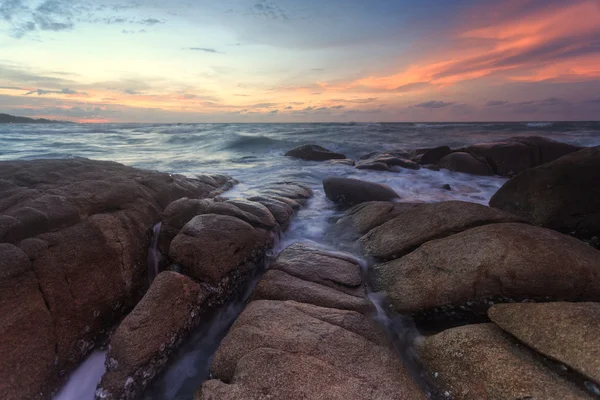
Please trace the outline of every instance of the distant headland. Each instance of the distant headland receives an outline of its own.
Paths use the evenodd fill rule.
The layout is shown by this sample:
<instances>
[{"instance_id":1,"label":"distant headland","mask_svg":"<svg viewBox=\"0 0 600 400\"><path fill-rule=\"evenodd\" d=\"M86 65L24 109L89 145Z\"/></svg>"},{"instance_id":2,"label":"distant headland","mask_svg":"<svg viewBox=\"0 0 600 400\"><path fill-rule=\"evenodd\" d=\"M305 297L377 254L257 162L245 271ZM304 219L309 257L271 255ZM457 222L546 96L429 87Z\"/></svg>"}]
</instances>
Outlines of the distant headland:
<instances>
[{"instance_id":1,"label":"distant headland","mask_svg":"<svg viewBox=\"0 0 600 400\"><path fill-rule=\"evenodd\" d=\"M36 119L24 117L15 116L7 114L0 113L0 124L3 123L35 123L39 124L46 123L74 123L70 121L65 121L51 120L42 118Z\"/></svg>"}]
</instances>

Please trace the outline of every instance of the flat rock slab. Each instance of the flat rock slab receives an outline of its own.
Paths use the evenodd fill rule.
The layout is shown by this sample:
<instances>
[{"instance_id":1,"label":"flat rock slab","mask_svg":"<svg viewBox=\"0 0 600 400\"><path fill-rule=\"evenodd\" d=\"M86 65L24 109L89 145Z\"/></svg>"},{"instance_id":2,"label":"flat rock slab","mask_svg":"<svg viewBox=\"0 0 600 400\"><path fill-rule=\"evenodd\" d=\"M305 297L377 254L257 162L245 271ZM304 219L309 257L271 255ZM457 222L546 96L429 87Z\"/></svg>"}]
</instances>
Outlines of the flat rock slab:
<instances>
[{"instance_id":1,"label":"flat rock slab","mask_svg":"<svg viewBox=\"0 0 600 400\"><path fill-rule=\"evenodd\" d=\"M546 367L532 351L521 345L493 324L479 324L450 329L425 339L416 347L425 367L441 388L453 399L462 400L552 399L591 399L592 397L573 384Z\"/></svg>"},{"instance_id":2,"label":"flat rock slab","mask_svg":"<svg viewBox=\"0 0 600 400\"><path fill-rule=\"evenodd\" d=\"M358 313L351 311L338 310L291 302L269 301L252 301L235 323L215 354L211 367L211 374L220 381L209 380L204 384L197 398L202 399L296 398L315 399L335 398L356 399L425 399L424 395L408 374L406 369L390 349L380 343L378 330L370 320ZM271 362L280 368L271 368ZM315 388L325 388L321 392ZM336 381L340 386L332 385Z\"/></svg>"},{"instance_id":3,"label":"flat rock slab","mask_svg":"<svg viewBox=\"0 0 600 400\"><path fill-rule=\"evenodd\" d=\"M95 398L109 400L138 398L144 389L155 377L167 361L169 355L196 325L208 296L201 289L199 285L184 275L166 270L158 275L143 298L119 326L111 338L110 347L107 357L107 371L98 386Z\"/></svg>"},{"instance_id":4,"label":"flat rock slab","mask_svg":"<svg viewBox=\"0 0 600 400\"><path fill-rule=\"evenodd\" d=\"M375 311L373 304L364 296L359 297L345 293L327 286L298 278L279 270L271 269L266 273L253 292L252 300L290 300L318 306L346 310L351 310L366 314L371 313Z\"/></svg>"},{"instance_id":5,"label":"flat rock slab","mask_svg":"<svg viewBox=\"0 0 600 400\"><path fill-rule=\"evenodd\" d=\"M470 229L455 235L426 243L406 256L374 267L373 289L386 291L393 306L398 312L421 312L443 306L463 306L471 302L484 302L500 298L519 300L530 299L546 301L550 299L561 301L600 301L600 252L578 240L551 230L518 223L498 223Z\"/></svg>"},{"instance_id":6,"label":"flat rock slab","mask_svg":"<svg viewBox=\"0 0 600 400\"><path fill-rule=\"evenodd\" d=\"M572 153L549 163L524 171L503 185L489 202L492 207L502 209L520 216L538 225L586 239L600 235L600 167L600 146Z\"/></svg>"},{"instance_id":7,"label":"flat rock slab","mask_svg":"<svg viewBox=\"0 0 600 400\"><path fill-rule=\"evenodd\" d=\"M524 222L521 218L505 212L499 212L495 209L474 203L458 201L450 201L421 205L400 213L393 219L373 229L360 239L366 254L378 258L387 260L403 256L424 243L434 239L442 238L478 226L495 223L518 222Z\"/></svg>"},{"instance_id":8,"label":"flat rock slab","mask_svg":"<svg viewBox=\"0 0 600 400\"><path fill-rule=\"evenodd\" d=\"M598 335L600 331L600 303L577 303L557 302L535 304L531 303L515 304L501 304L493 306L488 312L489 318L501 328L532 348L539 352L564 364L600 385L600 339Z\"/></svg>"},{"instance_id":9,"label":"flat rock slab","mask_svg":"<svg viewBox=\"0 0 600 400\"><path fill-rule=\"evenodd\" d=\"M354 205L370 201L389 201L401 198L398 194L388 186L376 183L354 179L337 177L330 177L323 180L323 185L327 198L336 203L347 205Z\"/></svg>"},{"instance_id":10,"label":"flat rock slab","mask_svg":"<svg viewBox=\"0 0 600 400\"><path fill-rule=\"evenodd\" d=\"M405 203L378 201L373 201L360 204L347 211L344 217L339 220L337 224L351 224L354 230L362 235L403 213L423 204L421 203Z\"/></svg>"},{"instance_id":11,"label":"flat rock slab","mask_svg":"<svg viewBox=\"0 0 600 400\"><path fill-rule=\"evenodd\" d=\"M365 289L364 289L360 266L356 260L348 256L341 253L333 253L322 250L310 245L302 243L295 243L282 251L271 265L270 269L283 271L292 276L336 289L337 290L355 296L365 296Z\"/></svg>"}]
</instances>

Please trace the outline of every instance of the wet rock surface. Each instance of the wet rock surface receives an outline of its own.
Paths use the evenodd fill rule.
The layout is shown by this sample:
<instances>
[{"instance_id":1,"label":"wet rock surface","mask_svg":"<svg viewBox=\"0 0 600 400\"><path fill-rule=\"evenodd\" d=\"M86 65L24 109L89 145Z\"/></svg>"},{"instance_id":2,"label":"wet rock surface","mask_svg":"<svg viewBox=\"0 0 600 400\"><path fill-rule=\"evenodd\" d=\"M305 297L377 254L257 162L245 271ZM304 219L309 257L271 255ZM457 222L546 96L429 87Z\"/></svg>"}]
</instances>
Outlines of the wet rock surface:
<instances>
[{"instance_id":1,"label":"wet rock surface","mask_svg":"<svg viewBox=\"0 0 600 400\"><path fill-rule=\"evenodd\" d=\"M557 302L535 304L531 303L515 304L501 304L493 306L488 312L491 320L501 328L531 348L575 370L600 385L600 341L598 334L600 327L600 303L575 303Z\"/></svg>"},{"instance_id":2,"label":"wet rock surface","mask_svg":"<svg viewBox=\"0 0 600 400\"><path fill-rule=\"evenodd\" d=\"M316 145L303 145L290 150L284 155L290 157L298 158L310 161L323 161L335 159L339 159L341 160L346 159L345 155L331 151L323 147Z\"/></svg>"},{"instance_id":3,"label":"wet rock surface","mask_svg":"<svg viewBox=\"0 0 600 400\"><path fill-rule=\"evenodd\" d=\"M421 203L407 203L393 202L376 201L372 202L365 202L351 208L345 214L337 223L343 226L349 225L354 230L358 233L363 235L375 228L400 215L423 204Z\"/></svg>"},{"instance_id":4,"label":"wet rock surface","mask_svg":"<svg viewBox=\"0 0 600 400\"><path fill-rule=\"evenodd\" d=\"M490 201L491 206L516 214L536 224L565 233L572 234L583 239L589 239L600 234L600 188L598 184L600 177L600 147L594 147L570 154L557 160L523 172L509 181L494 195Z\"/></svg>"},{"instance_id":5,"label":"wet rock surface","mask_svg":"<svg viewBox=\"0 0 600 400\"><path fill-rule=\"evenodd\" d=\"M132 399L139 398L147 384L153 380L170 355L174 351L189 332L198 322L207 305L208 293L204 292L198 284L186 276L174 272L164 271L158 275L143 298L129 315L125 318L111 338L106 364L107 370L98 386L96 397L103 399Z\"/></svg>"},{"instance_id":6,"label":"wet rock surface","mask_svg":"<svg viewBox=\"0 0 600 400\"><path fill-rule=\"evenodd\" d=\"M376 183L354 179L337 177L330 177L323 180L323 185L327 198L336 203L347 205L354 205L370 201L388 201L401 198L396 192L387 186Z\"/></svg>"},{"instance_id":7,"label":"wet rock surface","mask_svg":"<svg viewBox=\"0 0 600 400\"><path fill-rule=\"evenodd\" d=\"M0 277L2 328L3 340L0 348L5 360L0 368L0 391L5 399L40 398L48 396L68 372L78 364L91 349L103 342L109 329L133 307L147 289L146 258L153 224L160 220L160 213L169 203L182 197L206 198L214 196L231 187L234 181L226 176L205 176L194 178L136 169L116 163L83 159L0 162L0 241L8 257L3 259Z\"/></svg>"},{"instance_id":8,"label":"wet rock surface","mask_svg":"<svg viewBox=\"0 0 600 400\"><path fill-rule=\"evenodd\" d=\"M414 208L402 207L401 209L409 208L392 219L373 229L360 239L366 254L381 259L387 260L400 257L410 252L426 242L455 234L474 227L495 223L522 222L523 220L511 214L478 204L458 201L450 201L430 204L424 204Z\"/></svg>"},{"instance_id":9,"label":"wet rock surface","mask_svg":"<svg viewBox=\"0 0 600 400\"><path fill-rule=\"evenodd\" d=\"M438 163L440 167L456 172L461 172L470 174L487 176L489 175L493 175L493 171L489 165L485 161L474 156L466 152L454 152L442 158Z\"/></svg>"},{"instance_id":10,"label":"wet rock surface","mask_svg":"<svg viewBox=\"0 0 600 400\"><path fill-rule=\"evenodd\" d=\"M563 378L536 355L493 324L478 324L449 329L439 334L425 338L417 347L421 359L433 379L446 394L448 398L469 400L482 399L589 399L593 398L574 384Z\"/></svg>"},{"instance_id":11,"label":"wet rock surface","mask_svg":"<svg viewBox=\"0 0 600 400\"><path fill-rule=\"evenodd\" d=\"M304 244L295 244L283 251L257 287L252 301L237 320L215 355L211 366L212 380L206 381L197 394L196 399L301 398L313 399L330 398L369 399L414 399L425 397L393 350L382 332L371 319L357 311L367 312L367 301L360 275L360 267L351 256L337 253L332 254ZM332 385L336 381L340 386Z\"/></svg>"},{"instance_id":12,"label":"wet rock surface","mask_svg":"<svg viewBox=\"0 0 600 400\"><path fill-rule=\"evenodd\" d=\"M519 223L498 223L470 229L446 238L430 241L405 256L374 267L373 282L375 289L386 291L393 306L398 312L417 313L444 306L466 306L470 303L485 303L503 298L522 300L530 299L537 300L600 301L600 287L597 283L600 276L600 252L576 239L550 230Z\"/></svg>"},{"instance_id":13,"label":"wet rock surface","mask_svg":"<svg viewBox=\"0 0 600 400\"><path fill-rule=\"evenodd\" d=\"M203 316L232 297L250 278L264 261L265 252L274 245L275 239L282 229L267 207L259 202L243 199L205 199L201 200L184 198L176 201L168 206L163 214L163 225L167 228L162 238L162 246L169 250L164 256L170 265L188 275L165 271L155 280L143 299L121 324L112 339L106 365L107 371L95 394L97 399L122 399L131 400L140 398L145 388L164 367L173 351L202 320ZM264 191L274 193L282 199L305 201L313 192L305 186L288 182L266 186Z\"/></svg>"}]
</instances>

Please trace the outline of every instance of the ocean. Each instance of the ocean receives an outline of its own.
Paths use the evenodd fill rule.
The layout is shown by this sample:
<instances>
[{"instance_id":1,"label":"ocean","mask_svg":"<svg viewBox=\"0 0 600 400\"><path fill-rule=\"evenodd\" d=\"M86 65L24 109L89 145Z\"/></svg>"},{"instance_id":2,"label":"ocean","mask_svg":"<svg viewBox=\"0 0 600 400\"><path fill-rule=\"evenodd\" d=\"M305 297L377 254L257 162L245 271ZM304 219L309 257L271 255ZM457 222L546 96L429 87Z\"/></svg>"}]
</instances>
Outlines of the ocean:
<instances>
[{"instance_id":1,"label":"ocean","mask_svg":"<svg viewBox=\"0 0 600 400\"><path fill-rule=\"evenodd\" d=\"M295 181L310 184L316 195L298 214L276 251L295 241L311 241L335 250L349 250L331 228L342 211L326 199L321 183L325 177L342 176L387 184L400 194L402 201L429 201L460 200L486 204L507 179L502 177L484 177L446 171L414 170L403 169L398 172L367 171L325 162L311 162L284 157L285 151L302 144L317 144L355 159L370 152L401 148L409 149L447 145L454 147L499 140L514 136L537 135L581 146L600 146L600 122L531 122L527 123L459 123L284 124L97 124L0 125L0 160L80 157L115 161L131 166L190 176L202 173L229 174L241 182L223 196L230 197L246 197L256 194L260 187L270 182ZM228 305L209 331L198 331L192 341L183 347L168 369L148 391L145 399L191 399L199 378L206 378L208 361L218 342L244 304L237 302ZM103 371L103 353L97 352L75 373L56 400L93 399L96 382ZM453 190L443 188L448 183Z\"/></svg>"}]
</instances>

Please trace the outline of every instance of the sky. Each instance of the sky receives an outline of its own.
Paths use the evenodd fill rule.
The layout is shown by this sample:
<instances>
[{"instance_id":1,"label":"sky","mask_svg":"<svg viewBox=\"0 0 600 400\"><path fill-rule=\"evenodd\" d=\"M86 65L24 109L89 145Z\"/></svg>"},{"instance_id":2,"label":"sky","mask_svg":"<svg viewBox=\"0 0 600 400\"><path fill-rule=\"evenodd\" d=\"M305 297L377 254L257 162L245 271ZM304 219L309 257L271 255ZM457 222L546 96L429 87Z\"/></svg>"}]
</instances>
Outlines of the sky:
<instances>
[{"instance_id":1,"label":"sky","mask_svg":"<svg viewBox=\"0 0 600 400\"><path fill-rule=\"evenodd\" d=\"M146 0L0 0L0 113L87 122L377 122L600 120L600 0Z\"/></svg>"}]
</instances>

